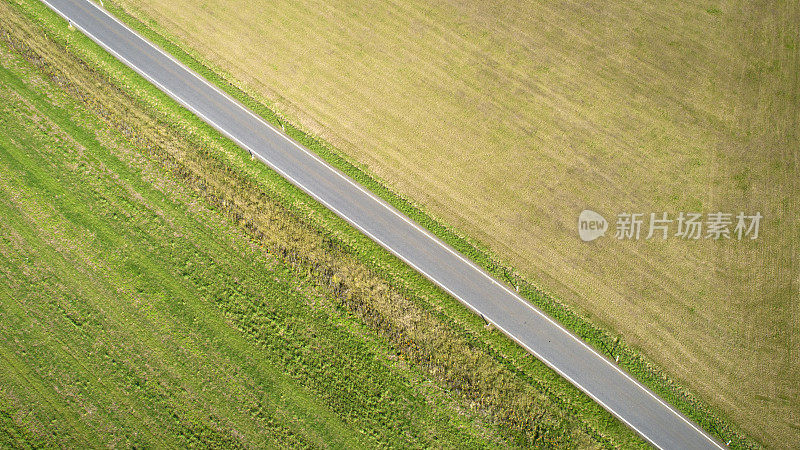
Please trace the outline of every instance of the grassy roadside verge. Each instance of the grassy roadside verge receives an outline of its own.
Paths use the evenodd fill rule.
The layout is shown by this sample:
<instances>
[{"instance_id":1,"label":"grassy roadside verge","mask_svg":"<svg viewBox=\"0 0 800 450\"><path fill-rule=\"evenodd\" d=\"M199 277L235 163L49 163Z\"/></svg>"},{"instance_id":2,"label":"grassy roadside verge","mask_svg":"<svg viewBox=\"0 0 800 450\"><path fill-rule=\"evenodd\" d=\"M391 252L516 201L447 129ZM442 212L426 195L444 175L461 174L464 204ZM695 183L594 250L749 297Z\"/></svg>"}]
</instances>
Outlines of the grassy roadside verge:
<instances>
[{"instance_id":1,"label":"grassy roadside verge","mask_svg":"<svg viewBox=\"0 0 800 450\"><path fill-rule=\"evenodd\" d=\"M311 137L289 124L285 124L287 133L394 205L496 276L518 287L521 294L582 337L596 348L608 355L620 358L620 364L655 391L723 440L746 445L746 441L735 433L731 426L690 394L672 382L662 373L642 359L635 351L616 341L612 333L603 330L584 320L547 295L514 274L513 270L499 263L499 259L488 253L479 246L428 216L420 209L390 191L357 167L345 160L326 144ZM273 123L279 124L278 116L266 107L239 91L189 55L125 13L108 5L112 12L174 55ZM378 258L380 266L393 276L396 283L410 287L424 282L417 277L394 267L395 261L366 252L365 258ZM476 321L456 311L458 307L448 306L448 314L474 326ZM367 244L355 237L347 237L353 248L357 251ZM309 213L322 223L327 220L324 213L314 211Z\"/></svg>"}]
</instances>

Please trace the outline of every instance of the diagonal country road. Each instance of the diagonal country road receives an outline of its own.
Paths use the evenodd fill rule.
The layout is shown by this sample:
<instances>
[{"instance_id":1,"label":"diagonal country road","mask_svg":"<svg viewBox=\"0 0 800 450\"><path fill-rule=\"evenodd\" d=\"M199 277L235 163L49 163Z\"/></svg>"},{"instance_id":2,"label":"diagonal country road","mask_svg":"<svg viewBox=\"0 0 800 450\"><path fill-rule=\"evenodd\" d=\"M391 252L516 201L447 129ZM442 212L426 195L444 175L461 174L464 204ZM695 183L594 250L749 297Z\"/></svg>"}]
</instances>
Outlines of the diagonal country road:
<instances>
[{"instance_id":1,"label":"diagonal country road","mask_svg":"<svg viewBox=\"0 0 800 450\"><path fill-rule=\"evenodd\" d=\"M341 217L487 320L588 395L656 447L667 449L714 449L722 447L702 430L607 359L455 251L405 216L263 120L88 0L41 0L112 54L163 91Z\"/></svg>"}]
</instances>

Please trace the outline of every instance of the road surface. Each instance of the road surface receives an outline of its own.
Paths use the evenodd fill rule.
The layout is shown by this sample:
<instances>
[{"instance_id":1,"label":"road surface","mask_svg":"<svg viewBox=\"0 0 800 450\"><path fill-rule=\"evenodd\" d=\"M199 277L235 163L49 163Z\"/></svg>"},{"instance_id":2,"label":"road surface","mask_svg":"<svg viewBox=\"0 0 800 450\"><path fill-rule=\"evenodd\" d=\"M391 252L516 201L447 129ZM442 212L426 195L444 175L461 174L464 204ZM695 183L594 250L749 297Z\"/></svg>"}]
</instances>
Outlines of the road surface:
<instances>
[{"instance_id":1,"label":"road surface","mask_svg":"<svg viewBox=\"0 0 800 450\"><path fill-rule=\"evenodd\" d=\"M99 6L87 0L44 0L42 1L123 62L187 108L361 231L487 320L588 395L656 447L670 449L723 448L698 427L593 349L455 251L387 204L258 117L253 113L115 19Z\"/></svg>"}]
</instances>

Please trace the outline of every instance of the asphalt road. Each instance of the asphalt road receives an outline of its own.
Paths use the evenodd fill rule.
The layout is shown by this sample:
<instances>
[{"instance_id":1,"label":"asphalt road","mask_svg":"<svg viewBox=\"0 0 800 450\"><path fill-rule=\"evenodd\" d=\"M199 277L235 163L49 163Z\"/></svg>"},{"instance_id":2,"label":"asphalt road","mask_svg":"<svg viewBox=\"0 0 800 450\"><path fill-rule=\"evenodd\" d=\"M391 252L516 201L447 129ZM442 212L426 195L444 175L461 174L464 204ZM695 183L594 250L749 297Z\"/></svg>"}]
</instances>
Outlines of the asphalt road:
<instances>
[{"instance_id":1,"label":"asphalt road","mask_svg":"<svg viewBox=\"0 0 800 450\"><path fill-rule=\"evenodd\" d=\"M89 0L42 0L46 4L119 59L243 148L248 150L291 182L306 192L486 319L584 392L656 447L670 449L723 448L698 427L620 369L551 319L409 219L264 121L237 102L125 26Z\"/></svg>"}]
</instances>

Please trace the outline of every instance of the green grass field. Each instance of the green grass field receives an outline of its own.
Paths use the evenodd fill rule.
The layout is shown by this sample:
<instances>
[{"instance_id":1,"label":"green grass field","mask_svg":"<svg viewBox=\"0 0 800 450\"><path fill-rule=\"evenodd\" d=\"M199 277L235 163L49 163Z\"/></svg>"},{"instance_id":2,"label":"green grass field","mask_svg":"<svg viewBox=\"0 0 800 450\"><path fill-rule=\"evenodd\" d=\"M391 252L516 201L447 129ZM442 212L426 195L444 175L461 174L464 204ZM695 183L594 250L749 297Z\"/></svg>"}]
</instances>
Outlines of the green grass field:
<instances>
[{"instance_id":1,"label":"green grass field","mask_svg":"<svg viewBox=\"0 0 800 450\"><path fill-rule=\"evenodd\" d=\"M166 37L173 51L184 51L283 116L303 130L330 143L344 157L474 241L596 325L619 334L623 341L765 444L777 447L800 441L800 339L800 301L798 251L800 240L798 134L800 123L800 6L796 3L638 1L597 4L577 1L515 2L375 2L303 0L298 2L190 1L120 0L109 3L112 11ZM687 242L673 237L665 242L618 242L609 238L586 245L576 237L576 217L586 207L612 218L619 212L761 212L765 217L760 238L752 242Z\"/></svg>"},{"instance_id":2,"label":"green grass field","mask_svg":"<svg viewBox=\"0 0 800 450\"><path fill-rule=\"evenodd\" d=\"M0 2L0 228L0 447L374 447L481 447L485 446L634 447L644 445L637 436L565 381L408 268L164 96L35 1Z\"/></svg>"}]
</instances>

